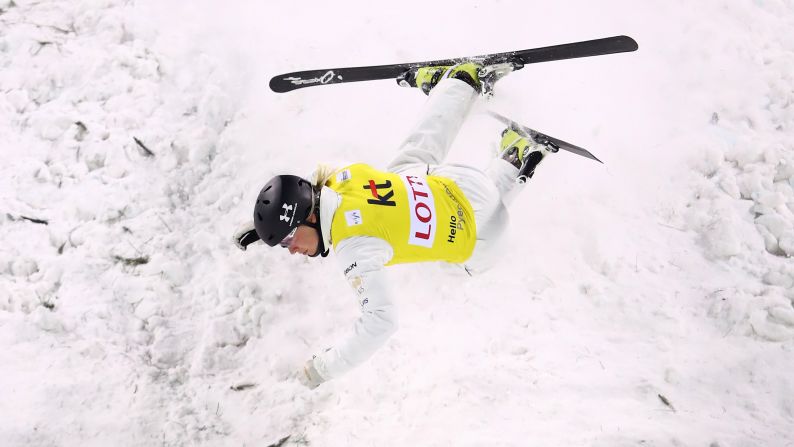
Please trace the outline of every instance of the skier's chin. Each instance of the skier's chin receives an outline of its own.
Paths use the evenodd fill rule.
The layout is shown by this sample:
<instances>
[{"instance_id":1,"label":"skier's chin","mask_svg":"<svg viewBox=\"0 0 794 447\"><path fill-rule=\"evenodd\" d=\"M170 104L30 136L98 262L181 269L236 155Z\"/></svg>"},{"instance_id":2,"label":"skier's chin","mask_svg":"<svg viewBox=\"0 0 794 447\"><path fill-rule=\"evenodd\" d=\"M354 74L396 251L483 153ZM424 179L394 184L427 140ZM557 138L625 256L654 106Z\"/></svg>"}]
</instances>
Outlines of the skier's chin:
<instances>
[{"instance_id":1,"label":"skier's chin","mask_svg":"<svg viewBox=\"0 0 794 447\"><path fill-rule=\"evenodd\" d=\"M312 258L317 257L320 253L320 251L318 247L315 247L313 254L309 254L308 251L305 254L304 252L305 256Z\"/></svg>"}]
</instances>

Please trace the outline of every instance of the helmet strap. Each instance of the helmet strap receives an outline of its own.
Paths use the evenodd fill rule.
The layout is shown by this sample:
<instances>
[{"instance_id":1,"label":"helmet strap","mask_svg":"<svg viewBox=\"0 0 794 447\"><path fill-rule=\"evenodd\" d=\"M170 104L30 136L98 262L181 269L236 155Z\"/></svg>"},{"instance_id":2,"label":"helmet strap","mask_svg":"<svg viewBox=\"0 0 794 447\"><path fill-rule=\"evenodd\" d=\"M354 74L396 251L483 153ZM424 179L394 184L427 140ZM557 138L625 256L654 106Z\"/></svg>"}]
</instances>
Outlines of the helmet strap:
<instances>
[{"instance_id":1,"label":"helmet strap","mask_svg":"<svg viewBox=\"0 0 794 447\"><path fill-rule=\"evenodd\" d=\"M317 252L310 257L315 257L319 255L323 257L327 257L330 251L325 247L322 235L322 231L321 226L319 220L319 216L317 216L317 221L314 223L306 221L301 224L314 228L318 235L318 241Z\"/></svg>"},{"instance_id":2,"label":"helmet strap","mask_svg":"<svg viewBox=\"0 0 794 447\"><path fill-rule=\"evenodd\" d=\"M315 222L313 223L305 221L301 224L314 228L318 236L318 244L316 253L310 257L315 257L319 255L322 257L327 257L329 253L329 249L325 247L322 232L320 216L320 191L316 191L313 197L313 210L309 213L315 215Z\"/></svg>"}]
</instances>

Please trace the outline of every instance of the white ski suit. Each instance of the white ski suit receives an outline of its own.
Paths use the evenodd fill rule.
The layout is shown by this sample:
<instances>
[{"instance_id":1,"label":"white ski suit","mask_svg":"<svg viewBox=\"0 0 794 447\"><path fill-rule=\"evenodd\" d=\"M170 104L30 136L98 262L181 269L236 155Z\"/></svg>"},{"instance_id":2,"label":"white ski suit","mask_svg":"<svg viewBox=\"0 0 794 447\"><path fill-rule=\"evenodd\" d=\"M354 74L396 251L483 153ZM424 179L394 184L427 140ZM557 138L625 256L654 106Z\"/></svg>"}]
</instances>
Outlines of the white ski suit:
<instances>
[{"instance_id":1,"label":"white ski suit","mask_svg":"<svg viewBox=\"0 0 794 447\"><path fill-rule=\"evenodd\" d=\"M471 86L457 79L444 79L433 89L414 129L400 147L397 155L385 170L395 173L422 176L430 174L453 180L469 201L474 211L477 235L473 255L462 265L470 275L490 268L498 249L497 244L508 222L506 206L517 193L517 168L501 158L495 158L485 172L468 166L442 163L454 139L478 96ZM358 236L339 241L335 247L335 254L340 268L357 295L362 312L349 335L313 359L313 366L325 381L339 376L369 358L398 328L398 316L393 293L382 272L383 267L393 257L393 250L387 242L379 238ZM328 187L323 187L320 202L320 218L325 247L331 247L330 229L334 213L341 202L339 195Z\"/></svg>"}]
</instances>

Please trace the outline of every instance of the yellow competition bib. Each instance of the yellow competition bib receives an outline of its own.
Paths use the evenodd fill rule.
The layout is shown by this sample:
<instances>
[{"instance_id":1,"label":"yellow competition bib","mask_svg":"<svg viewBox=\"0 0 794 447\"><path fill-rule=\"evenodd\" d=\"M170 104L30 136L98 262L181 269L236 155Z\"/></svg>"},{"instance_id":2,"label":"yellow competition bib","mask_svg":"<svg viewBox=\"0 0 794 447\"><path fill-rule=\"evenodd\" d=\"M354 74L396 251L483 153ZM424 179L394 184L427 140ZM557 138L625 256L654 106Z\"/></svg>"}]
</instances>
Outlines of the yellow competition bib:
<instances>
[{"instance_id":1,"label":"yellow competition bib","mask_svg":"<svg viewBox=\"0 0 794 447\"><path fill-rule=\"evenodd\" d=\"M378 170L364 164L355 164L336 171L325 184L341 196L341 203L332 219L331 238L334 246L341 241L353 236L368 236L380 238L390 244L394 252L394 256L387 265L412 262L443 261L454 263L462 263L470 257L474 248L476 237L474 214L469 202L453 181L443 177L402 175Z\"/></svg>"}]
</instances>

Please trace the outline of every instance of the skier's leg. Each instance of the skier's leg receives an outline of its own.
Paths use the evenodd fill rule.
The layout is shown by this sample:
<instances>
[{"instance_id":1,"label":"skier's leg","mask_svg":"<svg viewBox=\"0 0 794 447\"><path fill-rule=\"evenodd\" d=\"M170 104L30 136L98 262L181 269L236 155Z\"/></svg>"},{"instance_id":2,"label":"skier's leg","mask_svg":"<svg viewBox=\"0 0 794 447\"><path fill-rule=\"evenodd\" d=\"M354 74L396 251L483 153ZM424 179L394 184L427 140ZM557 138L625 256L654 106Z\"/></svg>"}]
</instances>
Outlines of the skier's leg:
<instances>
[{"instance_id":1,"label":"skier's leg","mask_svg":"<svg viewBox=\"0 0 794 447\"><path fill-rule=\"evenodd\" d=\"M499 253L503 251L502 235L508 224L509 216L506 207L501 198L502 194L493 180L485 173L475 168L469 166L453 164L445 164L431 170L429 174L449 178L455 182L471 205L474 213L477 237L473 254L470 259L466 261L464 267L469 275L484 272L499 258Z\"/></svg>"},{"instance_id":2,"label":"skier's leg","mask_svg":"<svg viewBox=\"0 0 794 447\"><path fill-rule=\"evenodd\" d=\"M535 142L530 138L518 133L511 128L503 130L498 158L493 159L486 171L487 174L500 191L502 202L507 206L514 200L527 180L533 176L535 170L541 161L553 150L543 144Z\"/></svg>"},{"instance_id":3,"label":"skier's leg","mask_svg":"<svg viewBox=\"0 0 794 447\"><path fill-rule=\"evenodd\" d=\"M491 160L490 164L486 169L486 174L499 191L501 200L505 206L509 206L518 195L523 188L524 184L519 183L516 181L519 171L519 169L509 162L501 158L496 158Z\"/></svg>"},{"instance_id":4,"label":"skier's leg","mask_svg":"<svg viewBox=\"0 0 794 447\"><path fill-rule=\"evenodd\" d=\"M405 141L400 145L398 154L387 167L388 171L399 173L414 169L422 166L426 170L426 165L440 165L446 156L451 145L477 97L477 92L469 85L459 79L445 79L433 88L414 128Z\"/></svg>"},{"instance_id":5,"label":"skier's leg","mask_svg":"<svg viewBox=\"0 0 794 447\"><path fill-rule=\"evenodd\" d=\"M491 267L505 249L506 241L503 235L508 226L509 216L507 208L523 188L524 184L516 181L520 172L526 172L530 178L534 169L547 152L546 148L522 138L514 138L511 134L504 132L498 158L493 159L484 173L472 167L457 165L442 165L432 169L430 173L452 179L462 191L474 209L477 238L473 254L464 266L469 274L481 273Z\"/></svg>"}]
</instances>

